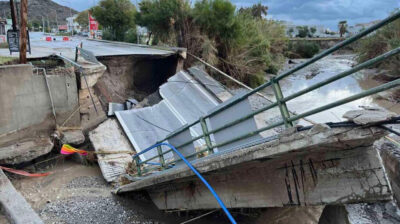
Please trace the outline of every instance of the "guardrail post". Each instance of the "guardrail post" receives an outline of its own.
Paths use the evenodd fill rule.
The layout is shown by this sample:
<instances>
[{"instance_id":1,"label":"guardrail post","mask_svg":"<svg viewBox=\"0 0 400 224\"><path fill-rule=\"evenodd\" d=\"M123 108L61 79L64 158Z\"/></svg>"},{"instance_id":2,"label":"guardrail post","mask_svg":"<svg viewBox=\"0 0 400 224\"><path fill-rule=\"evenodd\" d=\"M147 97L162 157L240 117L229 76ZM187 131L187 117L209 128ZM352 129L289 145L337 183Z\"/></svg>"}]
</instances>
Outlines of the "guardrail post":
<instances>
[{"instance_id":1,"label":"guardrail post","mask_svg":"<svg viewBox=\"0 0 400 224\"><path fill-rule=\"evenodd\" d=\"M286 127L291 127L293 126L292 122L288 121L289 117L290 119L290 114L287 107L286 102L282 102L283 96L279 83L275 78L272 78L271 80L274 93L283 119L284 123Z\"/></svg>"},{"instance_id":2,"label":"guardrail post","mask_svg":"<svg viewBox=\"0 0 400 224\"><path fill-rule=\"evenodd\" d=\"M78 47L76 47L75 54L75 62L78 62L78 51L79 53Z\"/></svg>"},{"instance_id":3,"label":"guardrail post","mask_svg":"<svg viewBox=\"0 0 400 224\"><path fill-rule=\"evenodd\" d=\"M208 131L208 128L205 120L204 117L201 117L200 120L200 122L204 136L206 144L209 154L212 154L213 152L211 141Z\"/></svg>"},{"instance_id":4,"label":"guardrail post","mask_svg":"<svg viewBox=\"0 0 400 224\"><path fill-rule=\"evenodd\" d=\"M163 169L165 167L165 163L164 154L162 154L162 150L161 146L157 146L158 156L159 154L160 162Z\"/></svg>"},{"instance_id":5,"label":"guardrail post","mask_svg":"<svg viewBox=\"0 0 400 224\"><path fill-rule=\"evenodd\" d=\"M140 160L138 155L135 159L136 163L137 171L137 175L139 176L143 175L141 173Z\"/></svg>"}]
</instances>

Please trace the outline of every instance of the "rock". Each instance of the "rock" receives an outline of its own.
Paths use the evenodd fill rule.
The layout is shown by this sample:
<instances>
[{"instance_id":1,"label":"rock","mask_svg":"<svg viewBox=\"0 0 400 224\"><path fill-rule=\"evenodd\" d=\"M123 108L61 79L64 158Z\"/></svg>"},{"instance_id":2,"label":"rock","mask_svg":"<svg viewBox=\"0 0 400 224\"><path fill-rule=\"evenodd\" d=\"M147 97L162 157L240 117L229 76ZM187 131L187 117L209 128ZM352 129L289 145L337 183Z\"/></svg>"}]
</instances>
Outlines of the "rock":
<instances>
[{"instance_id":1,"label":"rock","mask_svg":"<svg viewBox=\"0 0 400 224\"><path fill-rule=\"evenodd\" d=\"M307 135L311 136L313 135L324 131L330 129L330 127L328 125L324 124L318 124L314 125L308 132Z\"/></svg>"},{"instance_id":2,"label":"rock","mask_svg":"<svg viewBox=\"0 0 400 224\"><path fill-rule=\"evenodd\" d=\"M18 164L24 162L30 161L38 157L46 154L50 152L53 148L53 144L50 138L38 138L34 140L29 140L24 142L20 142L7 146L0 148L0 164Z\"/></svg>"},{"instance_id":3,"label":"rock","mask_svg":"<svg viewBox=\"0 0 400 224\"><path fill-rule=\"evenodd\" d=\"M348 223L353 224L362 224L367 223L382 224L394 224L400 222L400 210L393 201L385 203L359 204L353 204L345 205L346 210L348 214Z\"/></svg>"},{"instance_id":4,"label":"rock","mask_svg":"<svg viewBox=\"0 0 400 224\"><path fill-rule=\"evenodd\" d=\"M79 145L85 142L85 137L82 131L83 130L72 130L70 131L63 131L62 134L62 139L63 143L77 145Z\"/></svg>"},{"instance_id":5,"label":"rock","mask_svg":"<svg viewBox=\"0 0 400 224\"><path fill-rule=\"evenodd\" d=\"M346 112L343 116L343 118L345 118L349 120L349 121L353 121L354 123L363 125L376 123L379 122L386 121L396 116L396 114L379 108L369 107L361 107L365 109L363 110L353 110Z\"/></svg>"},{"instance_id":6,"label":"rock","mask_svg":"<svg viewBox=\"0 0 400 224\"><path fill-rule=\"evenodd\" d=\"M318 223L318 221L325 206L297 206L295 207L271 208L269 208L262 212L259 218L254 222L257 224L296 224L300 223L309 224L314 224Z\"/></svg>"}]
</instances>

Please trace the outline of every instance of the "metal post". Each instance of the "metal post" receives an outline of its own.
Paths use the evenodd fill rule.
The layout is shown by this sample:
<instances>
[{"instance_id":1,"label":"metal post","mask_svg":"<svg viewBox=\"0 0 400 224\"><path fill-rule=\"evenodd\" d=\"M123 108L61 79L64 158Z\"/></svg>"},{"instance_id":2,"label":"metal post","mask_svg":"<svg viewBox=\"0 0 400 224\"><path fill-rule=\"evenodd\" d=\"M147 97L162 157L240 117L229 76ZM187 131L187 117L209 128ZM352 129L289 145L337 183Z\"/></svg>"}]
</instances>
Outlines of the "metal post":
<instances>
[{"instance_id":1,"label":"metal post","mask_svg":"<svg viewBox=\"0 0 400 224\"><path fill-rule=\"evenodd\" d=\"M158 147L157 145L157 149L161 165L164 169L165 166L165 162L164 155L162 153L162 149L160 144Z\"/></svg>"},{"instance_id":2,"label":"metal post","mask_svg":"<svg viewBox=\"0 0 400 224\"><path fill-rule=\"evenodd\" d=\"M200 120L200 122L204 136L206 144L209 154L212 154L213 152L211 141L208 131L208 128L205 120L204 117L201 117Z\"/></svg>"},{"instance_id":3,"label":"metal post","mask_svg":"<svg viewBox=\"0 0 400 224\"><path fill-rule=\"evenodd\" d=\"M139 176L143 175L141 173L140 161L139 156L135 158L137 170L137 175Z\"/></svg>"},{"instance_id":4,"label":"metal post","mask_svg":"<svg viewBox=\"0 0 400 224\"><path fill-rule=\"evenodd\" d=\"M10 0L10 8L11 12L12 24L13 31L16 31L17 29L17 16L16 9L14 4L14 0Z\"/></svg>"},{"instance_id":5,"label":"metal post","mask_svg":"<svg viewBox=\"0 0 400 224\"><path fill-rule=\"evenodd\" d=\"M27 0L21 0L21 21L20 38L21 42L20 43L20 63L22 64L26 64L27 62L27 55L26 57L27 49L27 18L28 9L27 6Z\"/></svg>"},{"instance_id":6,"label":"metal post","mask_svg":"<svg viewBox=\"0 0 400 224\"><path fill-rule=\"evenodd\" d=\"M79 61L78 60L78 50L79 52L78 47L76 47L75 56L75 62Z\"/></svg>"},{"instance_id":7,"label":"metal post","mask_svg":"<svg viewBox=\"0 0 400 224\"><path fill-rule=\"evenodd\" d=\"M274 79L276 78L272 78L271 80L274 93L280 110L282 117L283 120L286 127L293 127L293 123L287 120L291 117L290 116L286 103L282 101L283 97L283 94L280 87L279 83L280 82Z\"/></svg>"}]
</instances>

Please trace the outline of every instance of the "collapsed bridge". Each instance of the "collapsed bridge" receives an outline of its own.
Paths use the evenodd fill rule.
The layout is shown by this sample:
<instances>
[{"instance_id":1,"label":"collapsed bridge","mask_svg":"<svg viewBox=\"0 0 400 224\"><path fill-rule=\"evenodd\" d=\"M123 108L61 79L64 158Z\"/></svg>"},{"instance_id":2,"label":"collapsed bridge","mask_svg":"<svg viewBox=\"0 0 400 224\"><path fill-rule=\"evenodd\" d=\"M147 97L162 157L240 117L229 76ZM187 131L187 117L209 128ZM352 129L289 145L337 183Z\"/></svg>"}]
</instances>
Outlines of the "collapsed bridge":
<instances>
[{"instance_id":1,"label":"collapsed bridge","mask_svg":"<svg viewBox=\"0 0 400 224\"><path fill-rule=\"evenodd\" d=\"M399 122L399 118L379 111L371 117L365 114L372 114L367 111L352 111L345 116L351 121L342 123L318 124L308 128L296 127L296 122L307 117L376 93L400 86L400 79L395 80L323 106L297 114L289 111L285 103L400 53L400 47L288 96L283 95L279 82L292 74L400 17L399 12L353 37L346 40L323 52L306 62L276 77L253 90L230 98L229 93L204 72L197 68L181 71L167 81L160 89L161 101L151 107L128 110L122 109L115 111L118 120L137 154L133 156L134 160L133 167L127 177L132 183L121 186L115 191L119 193L146 190L160 210L183 209L187 210L219 208L218 204L199 179L195 178L194 170L186 166L181 156L168 147L164 147L164 143L172 144L207 180L219 195L228 208L244 208L277 207L299 205L324 205L384 201L392 199L392 191L379 155L373 147L374 141L386 135L381 125ZM115 124L101 126L90 134L96 150L107 148L106 144L125 137ZM272 88L275 100L260 108L253 108L247 98L258 93L266 88ZM96 145L96 134L107 130L121 135L111 136L109 140L103 139L101 144ZM263 124L259 123L256 117L261 114L269 119ZM105 174L111 169L109 165L100 166ZM120 169L115 174L122 174L126 170ZM281 119L275 119L278 114ZM128 158L126 164L131 162Z\"/></svg>"}]
</instances>

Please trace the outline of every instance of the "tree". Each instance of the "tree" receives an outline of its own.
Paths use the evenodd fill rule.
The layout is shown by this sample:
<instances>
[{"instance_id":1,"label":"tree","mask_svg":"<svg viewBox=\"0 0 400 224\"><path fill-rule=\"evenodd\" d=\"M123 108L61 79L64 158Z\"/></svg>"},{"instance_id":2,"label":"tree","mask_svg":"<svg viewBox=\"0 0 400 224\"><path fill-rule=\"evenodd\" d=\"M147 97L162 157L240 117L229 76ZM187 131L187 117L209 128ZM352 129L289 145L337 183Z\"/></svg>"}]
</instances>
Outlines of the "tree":
<instances>
[{"instance_id":1,"label":"tree","mask_svg":"<svg viewBox=\"0 0 400 224\"><path fill-rule=\"evenodd\" d=\"M314 36L317 30L316 27L311 27L310 30L311 36Z\"/></svg>"},{"instance_id":2,"label":"tree","mask_svg":"<svg viewBox=\"0 0 400 224\"><path fill-rule=\"evenodd\" d=\"M247 14L252 16L257 19L261 19L264 17L262 16L267 16L268 6L265 6L260 3L256 4L255 3L252 7L242 8L239 9L239 13L243 14Z\"/></svg>"},{"instance_id":3,"label":"tree","mask_svg":"<svg viewBox=\"0 0 400 224\"><path fill-rule=\"evenodd\" d=\"M167 43L172 34L176 34L176 44L180 47L184 47L184 37L186 32L185 28L185 24L188 20L190 9L190 3L186 0L144 0L139 3L140 13L137 14L136 18L138 25L148 27L146 28L150 31L150 35L154 34L157 38Z\"/></svg>"},{"instance_id":4,"label":"tree","mask_svg":"<svg viewBox=\"0 0 400 224\"><path fill-rule=\"evenodd\" d=\"M128 0L101 0L98 5L93 8L93 15L100 24L106 29L110 31L113 40L123 41L126 31L130 29L135 27L135 21L136 9L134 5Z\"/></svg>"},{"instance_id":5,"label":"tree","mask_svg":"<svg viewBox=\"0 0 400 224\"><path fill-rule=\"evenodd\" d=\"M287 33L289 37L292 37L294 32L294 29L292 27L288 29Z\"/></svg>"},{"instance_id":6,"label":"tree","mask_svg":"<svg viewBox=\"0 0 400 224\"><path fill-rule=\"evenodd\" d=\"M298 26L296 27L298 31L297 37L304 38L312 36L310 35L310 31L308 26Z\"/></svg>"},{"instance_id":7,"label":"tree","mask_svg":"<svg viewBox=\"0 0 400 224\"><path fill-rule=\"evenodd\" d=\"M217 44L226 43L231 41L238 37L240 27L238 21L235 16L235 11L236 7L228 0L204 0L196 2L193 12L195 22L199 25L202 30L206 32L212 38L216 38Z\"/></svg>"},{"instance_id":8,"label":"tree","mask_svg":"<svg viewBox=\"0 0 400 224\"><path fill-rule=\"evenodd\" d=\"M267 16L268 6L265 6L260 3L253 5L251 9L252 9L252 14L254 18L258 18L260 19L264 17L262 16Z\"/></svg>"},{"instance_id":9,"label":"tree","mask_svg":"<svg viewBox=\"0 0 400 224\"><path fill-rule=\"evenodd\" d=\"M89 20L88 16L89 10L85 10L79 13L74 21L78 23L81 26L79 27L87 28L89 25Z\"/></svg>"},{"instance_id":10,"label":"tree","mask_svg":"<svg viewBox=\"0 0 400 224\"><path fill-rule=\"evenodd\" d=\"M347 21L340 21L338 25L339 29L340 37L344 37L343 36L347 31L348 33L347 28Z\"/></svg>"}]
</instances>

